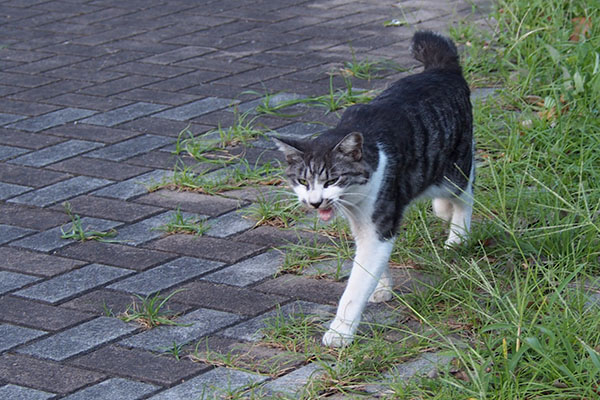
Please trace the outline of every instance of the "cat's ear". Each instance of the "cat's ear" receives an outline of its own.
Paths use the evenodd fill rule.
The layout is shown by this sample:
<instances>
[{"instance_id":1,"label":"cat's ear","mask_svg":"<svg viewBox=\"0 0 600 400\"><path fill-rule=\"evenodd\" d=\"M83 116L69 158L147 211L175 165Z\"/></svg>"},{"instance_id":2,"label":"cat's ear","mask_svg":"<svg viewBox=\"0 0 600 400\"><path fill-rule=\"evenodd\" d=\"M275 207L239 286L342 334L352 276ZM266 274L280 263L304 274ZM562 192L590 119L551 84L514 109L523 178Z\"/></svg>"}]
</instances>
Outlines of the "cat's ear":
<instances>
[{"instance_id":1,"label":"cat's ear","mask_svg":"<svg viewBox=\"0 0 600 400\"><path fill-rule=\"evenodd\" d=\"M298 162L302 160L303 151L298 148L296 144L291 142L289 143L280 138L272 137L273 141L277 146L280 151L285 155L286 161L290 164Z\"/></svg>"},{"instance_id":2,"label":"cat's ear","mask_svg":"<svg viewBox=\"0 0 600 400\"><path fill-rule=\"evenodd\" d=\"M363 151L363 135L359 132L352 132L344 137L335 147L334 150L339 152L355 161L359 161L362 159Z\"/></svg>"}]
</instances>

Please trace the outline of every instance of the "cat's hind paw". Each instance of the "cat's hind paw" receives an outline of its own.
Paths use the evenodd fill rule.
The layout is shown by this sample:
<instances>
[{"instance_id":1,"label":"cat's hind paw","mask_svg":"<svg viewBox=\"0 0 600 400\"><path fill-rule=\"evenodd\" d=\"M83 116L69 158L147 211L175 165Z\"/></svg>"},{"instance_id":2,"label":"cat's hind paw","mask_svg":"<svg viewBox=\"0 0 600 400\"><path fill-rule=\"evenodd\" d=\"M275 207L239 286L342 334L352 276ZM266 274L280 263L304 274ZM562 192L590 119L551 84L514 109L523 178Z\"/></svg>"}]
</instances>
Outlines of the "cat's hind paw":
<instances>
[{"instance_id":1,"label":"cat's hind paw","mask_svg":"<svg viewBox=\"0 0 600 400\"><path fill-rule=\"evenodd\" d=\"M323 336L322 342L325 346L337 348L343 347L347 346L352 343L353 339L353 334L341 334L340 332L330 329Z\"/></svg>"},{"instance_id":2,"label":"cat's hind paw","mask_svg":"<svg viewBox=\"0 0 600 400\"><path fill-rule=\"evenodd\" d=\"M376 288L376 289L369 298L368 301L372 303L379 303L388 301L392 299L393 297L393 292L390 288L386 287L382 287L384 288Z\"/></svg>"}]
</instances>

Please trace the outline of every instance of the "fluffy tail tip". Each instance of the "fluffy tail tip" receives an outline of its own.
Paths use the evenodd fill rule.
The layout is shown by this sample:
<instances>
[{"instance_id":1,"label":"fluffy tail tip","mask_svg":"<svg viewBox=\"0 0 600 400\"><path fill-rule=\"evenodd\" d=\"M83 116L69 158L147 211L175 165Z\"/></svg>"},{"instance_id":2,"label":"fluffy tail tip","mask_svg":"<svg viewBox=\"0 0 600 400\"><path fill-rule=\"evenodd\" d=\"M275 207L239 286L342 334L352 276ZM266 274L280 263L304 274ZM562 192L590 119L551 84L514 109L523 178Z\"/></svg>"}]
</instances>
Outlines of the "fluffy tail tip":
<instances>
[{"instance_id":1,"label":"fluffy tail tip","mask_svg":"<svg viewBox=\"0 0 600 400\"><path fill-rule=\"evenodd\" d=\"M435 68L455 70L461 71L457 49L452 40L438 33L430 31L419 31L414 34L412 41L411 50L414 58L423 63L425 69Z\"/></svg>"}]
</instances>

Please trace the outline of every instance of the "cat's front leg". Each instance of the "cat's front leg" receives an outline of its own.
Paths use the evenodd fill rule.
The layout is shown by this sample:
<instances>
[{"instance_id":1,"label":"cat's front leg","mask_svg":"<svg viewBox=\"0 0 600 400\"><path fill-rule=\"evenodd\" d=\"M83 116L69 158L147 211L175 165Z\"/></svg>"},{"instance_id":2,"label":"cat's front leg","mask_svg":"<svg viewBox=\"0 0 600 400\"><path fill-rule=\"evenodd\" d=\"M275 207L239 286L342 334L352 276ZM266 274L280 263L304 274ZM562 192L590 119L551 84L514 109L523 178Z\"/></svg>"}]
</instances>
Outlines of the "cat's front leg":
<instances>
[{"instance_id":1,"label":"cat's front leg","mask_svg":"<svg viewBox=\"0 0 600 400\"><path fill-rule=\"evenodd\" d=\"M323 343L328 346L339 347L350 344L361 320L361 315L370 297L373 293L383 273L387 268L388 261L392 251L394 240L379 240L376 233L356 240L356 253L350 277L346 288L340 300L336 315L329 329L323 337Z\"/></svg>"}]
</instances>

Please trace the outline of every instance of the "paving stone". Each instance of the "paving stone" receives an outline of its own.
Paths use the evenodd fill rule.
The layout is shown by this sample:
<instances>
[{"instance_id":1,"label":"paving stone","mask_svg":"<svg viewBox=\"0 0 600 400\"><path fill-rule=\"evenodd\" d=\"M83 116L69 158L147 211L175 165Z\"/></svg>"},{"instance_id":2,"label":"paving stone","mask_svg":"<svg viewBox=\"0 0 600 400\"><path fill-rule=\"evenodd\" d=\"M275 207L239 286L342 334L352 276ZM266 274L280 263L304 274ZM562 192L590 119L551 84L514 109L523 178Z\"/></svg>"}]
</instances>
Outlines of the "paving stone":
<instances>
[{"instance_id":1,"label":"paving stone","mask_svg":"<svg viewBox=\"0 0 600 400\"><path fill-rule=\"evenodd\" d=\"M101 143L77 140L70 140L65 142L30 153L16 158L10 161L12 163L28 166L37 167L41 167L66 159L102 146Z\"/></svg>"},{"instance_id":2,"label":"paving stone","mask_svg":"<svg viewBox=\"0 0 600 400\"><path fill-rule=\"evenodd\" d=\"M7 126L7 127L32 132L38 132L57 126L82 119L96 113L96 111L76 108L64 108L50 113L23 120L14 123Z\"/></svg>"},{"instance_id":3,"label":"paving stone","mask_svg":"<svg viewBox=\"0 0 600 400\"><path fill-rule=\"evenodd\" d=\"M18 185L0 182L0 200L5 200L23 193L33 189L32 187Z\"/></svg>"},{"instance_id":4,"label":"paving stone","mask_svg":"<svg viewBox=\"0 0 600 400\"><path fill-rule=\"evenodd\" d=\"M6 125L23 119L26 118L25 116L12 114L2 113L0 113L0 125Z\"/></svg>"},{"instance_id":5,"label":"paving stone","mask_svg":"<svg viewBox=\"0 0 600 400\"><path fill-rule=\"evenodd\" d=\"M210 228L206 233L207 235L215 237L223 238L242 232L251 228L255 225L255 222L242 216L239 212L233 211L216 218L209 221Z\"/></svg>"},{"instance_id":6,"label":"paving stone","mask_svg":"<svg viewBox=\"0 0 600 400\"><path fill-rule=\"evenodd\" d=\"M48 255L7 247L0 247L0 260L2 260L0 266L4 269L11 270L16 272L36 275L41 276L53 276L82 266L84 263L79 261Z\"/></svg>"},{"instance_id":7,"label":"paving stone","mask_svg":"<svg viewBox=\"0 0 600 400\"><path fill-rule=\"evenodd\" d=\"M313 362L291 372L265 384L258 389L258 392L263 396L271 396L280 393L292 396L299 394L307 383L312 379L316 379L325 372L325 370L322 365Z\"/></svg>"},{"instance_id":8,"label":"paving stone","mask_svg":"<svg viewBox=\"0 0 600 400\"><path fill-rule=\"evenodd\" d=\"M265 381L268 377L241 371L218 367L217 368L191 379L183 383L149 398L151 400L168 400L191 399L205 400L219 398L222 396L226 396L233 391Z\"/></svg>"},{"instance_id":9,"label":"paving stone","mask_svg":"<svg viewBox=\"0 0 600 400\"><path fill-rule=\"evenodd\" d=\"M148 135L142 135L103 148L89 153L87 156L115 161L121 161L140 154L146 153L173 142L173 139L162 136Z\"/></svg>"},{"instance_id":10,"label":"paving stone","mask_svg":"<svg viewBox=\"0 0 600 400\"><path fill-rule=\"evenodd\" d=\"M93 158L81 156L50 165L49 168L59 171L66 172L77 175L82 175L119 181L134 177L150 171L148 168L139 167L97 158Z\"/></svg>"},{"instance_id":11,"label":"paving stone","mask_svg":"<svg viewBox=\"0 0 600 400\"><path fill-rule=\"evenodd\" d=\"M68 233L72 231L73 227L72 222L64 225L32 235L14 242L10 245L43 252L49 252L66 246L75 242L75 240L62 238L63 232ZM121 224L120 222L88 217L80 218L81 227L86 231L90 231L107 232Z\"/></svg>"},{"instance_id":12,"label":"paving stone","mask_svg":"<svg viewBox=\"0 0 600 400\"><path fill-rule=\"evenodd\" d=\"M95 351L72 360L71 364L77 366L101 371L105 373L128 377L133 379L146 381L157 385L170 386L210 368L208 365L183 359L178 360L137 349L128 349L110 344Z\"/></svg>"},{"instance_id":13,"label":"paving stone","mask_svg":"<svg viewBox=\"0 0 600 400\"><path fill-rule=\"evenodd\" d=\"M181 286L182 291L174 295L172 299L176 301L201 307L215 309L248 316L253 316L268 310L281 303L286 301L286 297L276 295L260 293L249 289L213 284L208 282L197 281Z\"/></svg>"},{"instance_id":14,"label":"paving stone","mask_svg":"<svg viewBox=\"0 0 600 400\"><path fill-rule=\"evenodd\" d=\"M91 117L82 120L81 123L111 127L137 118L155 113L166 108L167 106L142 102L138 102L133 104L95 115Z\"/></svg>"},{"instance_id":15,"label":"paving stone","mask_svg":"<svg viewBox=\"0 0 600 400\"><path fill-rule=\"evenodd\" d=\"M234 263L242 259L255 254L264 249L264 246L257 245L216 238L178 234L174 234L147 244L151 248L183 254L188 256L212 259L218 261L222 261L228 263Z\"/></svg>"},{"instance_id":16,"label":"paving stone","mask_svg":"<svg viewBox=\"0 0 600 400\"><path fill-rule=\"evenodd\" d=\"M70 200L69 199L73 212L79 215L83 215L95 217L101 217L116 221L132 222L156 213L162 211L161 208L139 204L126 202L121 200L105 198L87 195L83 195ZM57 205L56 208L64 209L62 206Z\"/></svg>"},{"instance_id":17,"label":"paving stone","mask_svg":"<svg viewBox=\"0 0 600 400\"><path fill-rule=\"evenodd\" d=\"M263 280L266 278L274 276L281 266L283 262L283 254L277 251L270 251L258 255L202 277L203 280L235 286L244 287Z\"/></svg>"},{"instance_id":18,"label":"paving stone","mask_svg":"<svg viewBox=\"0 0 600 400\"><path fill-rule=\"evenodd\" d=\"M46 334L47 332L13 325L0 323L0 337L2 337L2 341L0 343L0 352L2 352L32 340Z\"/></svg>"},{"instance_id":19,"label":"paving stone","mask_svg":"<svg viewBox=\"0 0 600 400\"><path fill-rule=\"evenodd\" d=\"M0 160L4 160L10 158L29 152L30 150L22 148L17 147L0 145Z\"/></svg>"},{"instance_id":20,"label":"paving stone","mask_svg":"<svg viewBox=\"0 0 600 400\"><path fill-rule=\"evenodd\" d=\"M105 381L79 391L64 398L66 400L86 400L90 399L107 400L112 400L116 399L123 400L135 400L140 399L159 389L159 387L145 383L133 381L121 378L113 378Z\"/></svg>"},{"instance_id":21,"label":"paving stone","mask_svg":"<svg viewBox=\"0 0 600 400\"><path fill-rule=\"evenodd\" d=\"M66 107L82 107L102 112L105 112L120 107L131 104L131 101L119 99L112 96L107 98L96 96L86 95L78 93L65 93L44 100L48 103ZM69 75L72 77L65 76L66 79L75 79L76 75L81 74L96 81L100 81L107 76L118 77L122 77L123 74L104 71L96 71L92 76L86 71L82 69L72 68L64 68L64 69L52 71L53 76Z\"/></svg>"},{"instance_id":22,"label":"paving stone","mask_svg":"<svg viewBox=\"0 0 600 400\"><path fill-rule=\"evenodd\" d=\"M36 187L46 186L70 177L66 174L41 169L5 163L0 163L0 179L4 182L14 184L21 186L25 183L29 186Z\"/></svg>"},{"instance_id":23,"label":"paving stone","mask_svg":"<svg viewBox=\"0 0 600 400\"><path fill-rule=\"evenodd\" d=\"M44 400L49 399L55 396L54 394L26 387L15 385L9 384L4 386L0 387L0 398L4 399L17 400Z\"/></svg>"},{"instance_id":24,"label":"paving stone","mask_svg":"<svg viewBox=\"0 0 600 400\"><path fill-rule=\"evenodd\" d=\"M191 103L173 108L154 115L154 117L174 120L179 121L185 121L190 120L202 115L218 110L223 109L235 104L235 100L212 97L208 97L204 99L195 101Z\"/></svg>"},{"instance_id":25,"label":"paving stone","mask_svg":"<svg viewBox=\"0 0 600 400\"><path fill-rule=\"evenodd\" d=\"M64 141L64 138L55 137L43 134L39 134L23 132L10 129L4 129L0 128L0 143L11 146L14 146L32 149L38 149Z\"/></svg>"},{"instance_id":26,"label":"paving stone","mask_svg":"<svg viewBox=\"0 0 600 400\"><path fill-rule=\"evenodd\" d=\"M97 263L109 265L141 271L163 263L175 257L175 255L165 252L147 249L141 249L129 246L113 243L104 243L96 241L88 241L83 243L79 243L65 248L58 251L59 255L87 261Z\"/></svg>"},{"instance_id":27,"label":"paving stone","mask_svg":"<svg viewBox=\"0 0 600 400\"><path fill-rule=\"evenodd\" d=\"M129 278L120 281L108 286L110 289L119 290L139 294L144 296L148 296L170 288L178 284L202 275L223 265L222 263L195 258L187 257L182 257L162 265L137 274Z\"/></svg>"},{"instance_id":28,"label":"paving stone","mask_svg":"<svg viewBox=\"0 0 600 400\"><path fill-rule=\"evenodd\" d=\"M31 276L13 272L4 271L0 271L0 295L4 294L11 291L22 287L38 280L38 278Z\"/></svg>"},{"instance_id":29,"label":"paving stone","mask_svg":"<svg viewBox=\"0 0 600 400\"><path fill-rule=\"evenodd\" d=\"M55 303L76 295L80 293L105 284L114 280L125 276L131 274L131 270L127 270L98 264L91 264L81 268L39 283L14 293L19 296L51 303Z\"/></svg>"},{"instance_id":30,"label":"paving stone","mask_svg":"<svg viewBox=\"0 0 600 400\"><path fill-rule=\"evenodd\" d=\"M13 226L10 225L0 224L0 244L8 243L14 240L35 232L30 229Z\"/></svg>"},{"instance_id":31,"label":"paving stone","mask_svg":"<svg viewBox=\"0 0 600 400\"><path fill-rule=\"evenodd\" d=\"M214 49L208 47L192 46L185 46L177 49L165 52L149 57L142 59L141 61L149 63L164 65L174 64L174 63L191 58L200 56L214 51Z\"/></svg>"},{"instance_id":32,"label":"paving stone","mask_svg":"<svg viewBox=\"0 0 600 400\"><path fill-rule=\"evenodd\" d=\"M103 317L99 317L95 319L40 340L17 350L18 353L32 355L39 358L51 359L56 361L60 361L89 350L133 332L138 328L133 324L127 324L117 318Z\"/></svg>"},{"instance_id":33,"label":"paving stone","mask_svg":"<svg viewBox=\"0 0 600 400\"><path fill-rule=\"evenodd\" d=\"M291 229L289 230L284 230L269 226L260 226L256 228L245 232L235 237L235 239L244 242L273 247L283 246L305 242L314 242L315 238L320 241L329 240L327 239L321 238L316 234L304 231Z\"/></svg>"},{"instance_id":34,"label":"paving stone","mask_svg":"<svg viewBox=\"0 0 600 400\"><path fill-rule=\"evenodd\" d=\"M182 191L175 191L167 189L161 189L136 199L136 202L174 209L178 208L182 210L204 215L217 216L226 213L235 209L240 205L240 201L190 192Z\"/></svg>"},{"instance_id":35,"label":"paving stone","mask_svg":"<svg viewBox=\"0 0 600 400\"><path fill-rule=\"evenodd\" d=\"M0 320L8 323L27 326L35 329L47 331L57 331L82 322L90 318L91 314L77 311L64 309L12 296L5 296L0 298L0 305L3 311Z\"/></svg>"},{"instance_id":36,"label":"paving stone","mask_svg":"<svg viewBox=\"0 0 600 400\"><path fill-rule=\"evenodd\" d=\"M123 241L130 245L136 246L165 235L164 230L159 229L172 221L176 212L170 211L143 220L137 223L125 227L119 230L119 232L115 239ZM187 219L191 217L188 213L181 213L182 217ZM203 216L197 216L201 218Z\"/></svg>"},{"instance_id":37,"label":"paving stone","mask_svg":"<svg viewBox=\"0 0 600 400\"><path fill-rule=\"evenodd\" d=\"M101 126L91 125L78 122L77 124L67 125L50 129L45 132L60 137L64 137L82 140L96 141L106 143L115 143L140 135L140 132L116 128L112 127L112 128Z\"/></svg>"},{"instance_id":38,"label":"paving stone","mask_svg":"<svg viewBox=\"0 0 600 400\"><path fill-rule=\"evenodd\" d=\"M234 314L208 309L201 308L176 319L177 323L183 325L163 325L122 340L119 344L124 346L144 349L159 352L164 352L173 347L174 343L180 345L184 345L190 343L210 334L224 327L239 321L240 317Z\"/></svg>"},{"instance_id":39,"label":"paving stone","mask_svg":"<svg viewBox=\"0 0 600 400\"><path fill-rule=\"evenodd\" d=\"M93 196L94 195L124 200L128 200L134 197L148 192L148 186L155 185L165 180L170 176L172 176L172 171L157 170L120 182L99 190L92 192Z\"/></svg>"},{"instance_id":40,"label":"paving stone","mask_svg":"<svg viewBox=\"0 0 600 400\"><path fill-rule=\"evenodd\" d=\"M335 307L304 301L297 301L295 302L286 304L279 309L271 311L226 329L219 334L222 336L254 342L260 340L263 336L260 331L265 327L265 321L271 318L277 317L278 315L287 316L296 314L309 315L317 315L321 317L332 317L335 312Z\"/></svg>"},{"instance_id":41,"label":"paving stone","mask_svg":"<svg viewBox=\"0 0 600 400\"><path fill-rule=\"evenodd\" d=\"M0 357L0 378L5 380L13 384L25 386L48 392L65 394L99 381L105 379L105 375L99 373L62 365L52 362L35 359L27 356L6 354Z\"/></svg>"},{"instance_id":42,"label":"paving stone","mask_svg":"<svg viewBox=\"0 0 600 400\"><path fill-rule=\"evenodd\" d=\"M60 182L51 185L31 192L26 193L7 201L23 204L27 204L40 207L48 206L78 195L80 195L98 188L112 183L112 181L102 179L79 176Z\"/></svg>"},{"instance_id":43,"label":"paving stone","mask_svg":"<svg viewBox=\"0 0 600 400\"><path fill-rule=\"evenodd\" d=\"M287 296L296 299L301 299L321 303L336 305L345 288L345 282L336 282L324 279L315 279L292 275L284 275L267 281L253 288L266 293L273 293Z\"/></svg>"}]
</instances>

